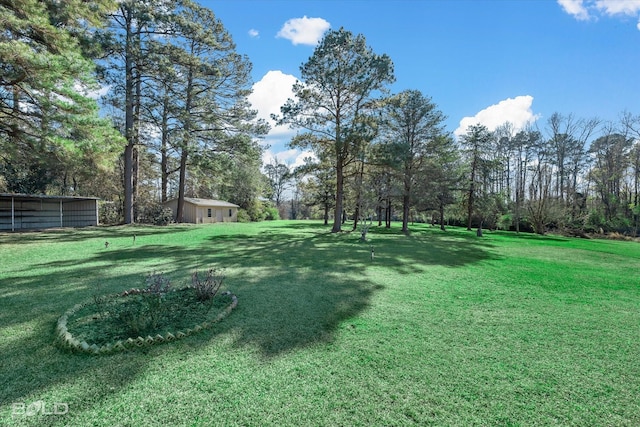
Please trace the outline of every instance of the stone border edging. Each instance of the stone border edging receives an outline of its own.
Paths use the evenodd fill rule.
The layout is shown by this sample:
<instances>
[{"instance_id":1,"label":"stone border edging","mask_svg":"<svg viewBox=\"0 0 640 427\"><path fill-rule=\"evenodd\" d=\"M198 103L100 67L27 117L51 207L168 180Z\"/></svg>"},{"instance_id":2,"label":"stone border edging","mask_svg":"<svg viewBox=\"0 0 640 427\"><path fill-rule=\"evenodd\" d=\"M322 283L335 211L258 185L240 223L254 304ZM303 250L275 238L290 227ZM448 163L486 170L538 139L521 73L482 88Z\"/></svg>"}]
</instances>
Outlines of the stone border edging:
<instances>
[{"instance_id":1,"label":"stone border edging","mask_svg":"<svg viewBox=\"0 0 640 427\"><path fill-rule=\"evenodd\" d=\"M68 331L67 326L68 318L83 308L94 303L93 299L77 304L67 311L58 319L56 327L56 342L65 348L94 355L114 353L120 351L132 349L178 340L202 331L211 327L228 316L233 309L235 309L238 303L237 296L228 291L220 295L230 295L232 300L230 304L212 320L206 320L184 331L178 331L174 333L168 332L165 335L157 334L153 337L152 336L132 338L125 340L120 340L100 346L94 343L90 344L85 341L81 341L76 338ZM136 289L132 289L118 294L107 295L110 297L122 297L144 293L144 290Z\"/></svg>"}]
</instances>

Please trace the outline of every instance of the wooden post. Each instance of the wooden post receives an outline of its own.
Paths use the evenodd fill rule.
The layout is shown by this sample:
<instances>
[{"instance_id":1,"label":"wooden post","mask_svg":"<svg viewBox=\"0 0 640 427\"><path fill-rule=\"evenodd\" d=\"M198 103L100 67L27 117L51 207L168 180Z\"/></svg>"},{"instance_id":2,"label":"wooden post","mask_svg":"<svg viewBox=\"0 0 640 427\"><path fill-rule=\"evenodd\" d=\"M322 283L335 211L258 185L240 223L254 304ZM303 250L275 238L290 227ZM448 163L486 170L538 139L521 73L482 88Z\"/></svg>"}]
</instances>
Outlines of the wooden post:
<instances>
[{"instance_id":1,"label":"wooden post","mask_svg":"<svg viewBox=\"0 0 640 427\"><path fill-rule=\"evenodd\" d=\"M15 231L15 207L14 198L12 195L11 202L11 215L12 227L12 231Z\"/></svg>"}]
</instances>

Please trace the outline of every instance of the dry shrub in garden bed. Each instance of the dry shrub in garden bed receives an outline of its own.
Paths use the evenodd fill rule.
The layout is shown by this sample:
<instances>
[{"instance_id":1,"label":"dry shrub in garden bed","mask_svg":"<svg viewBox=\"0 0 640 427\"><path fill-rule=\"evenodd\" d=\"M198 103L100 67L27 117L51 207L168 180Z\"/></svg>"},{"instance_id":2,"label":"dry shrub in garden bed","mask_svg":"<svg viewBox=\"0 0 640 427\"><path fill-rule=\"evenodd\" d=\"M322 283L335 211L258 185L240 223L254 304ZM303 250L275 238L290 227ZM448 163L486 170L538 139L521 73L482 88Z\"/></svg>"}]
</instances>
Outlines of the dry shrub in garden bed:
<instances>
[{"instance_id":1,"label":"dry shrub in garden bed","mask_svg":"<svg viewBox=\"0 0 640 427\"><path fill-rule=\"evenodd\" d=\"M227 316L237 306L237 297L228 291L217 295L224 277L214 269L209 269L204 280L199 280L197 271L192 275L192 285L184 288L172 289L169 279L163 275L154 273L146 277L146 289L132 289L118 294L102 296L95 296L90 300L76 305L63 314L58 320L56 330L57 340L62 346L73 350L95 354L102 354L172 341L194 334L210 327Z\"/></svg>"}]
</instances>

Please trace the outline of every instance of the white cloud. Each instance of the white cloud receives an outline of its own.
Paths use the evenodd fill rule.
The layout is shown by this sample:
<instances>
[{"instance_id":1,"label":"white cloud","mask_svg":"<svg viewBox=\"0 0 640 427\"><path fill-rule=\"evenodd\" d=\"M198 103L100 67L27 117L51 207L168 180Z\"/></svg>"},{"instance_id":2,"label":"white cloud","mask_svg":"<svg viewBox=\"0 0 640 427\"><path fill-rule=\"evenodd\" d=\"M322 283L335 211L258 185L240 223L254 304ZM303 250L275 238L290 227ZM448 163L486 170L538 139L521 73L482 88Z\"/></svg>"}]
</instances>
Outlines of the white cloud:
<instances>
[{"instance_id":1,"label":"white cloud","mask_svg":"<svg viewBox=\"0 0 640 427\"><path fill-rule=\"evenodd\" d=\"M270 70L260 80L253 85L253 92L248 98L253 108L257 110L259 118L266 120L271 126L271 130L262 142L263 146L270 147L263 152L263 165L271 162L276 155L280 162L290 163L298 166L298 163L302 164L303 159L297 158L300 151L292 149L290 150L284 149L296 133L296 130L292 130L287 126L276 126L274 121L271 118L271 114L280 115L280 107L286 103L287 99L294 98L292 87L297 80L295 76L284 73L278 70Z\"/></svg>"},{"instance_id":2,"label":"white cloud","mask_svg":"<svg viewBox=\"0 0 640 427\"><path fill-rule=\"evenodd\" d=\"M249 36L253 38L258 38L259 36L259 31L253 28L248 31Z\"/></svg>"},{"instance_id":3,"label":"white cloud","mask_svg":"<svg viewBox=\"0 0 640 427\"><path fill-rule=\"evenodd\" d=\"M280 115L280 107L286 103L287 99L294 98L292 87L297 80L295 76L284 73L278 70L270 70L260 80L253 85L253 92L248 98L253 108L258 111L258 117L267 120L271 126L271 130L268 136L278 136L293 135L295 132L291 130L286 126L275 127L275 123L271 118L271 114L275 114Z\"/></svg>"},{"instance_id":4,"label":"white cloud","mask_svg":"<svg viewBox=\"0 0 640 427\"><path fill-rule=\"evenodd\" d=\"M106 95L111 89L111 85L99 86L101 87L88 88L79 82L74 82L74 89L82 94L82 95L90 98L96 100Z\"/></svg>"},{"instance_id":5,"label":"white cloud","mask_svg":"<svg viewBox=\"0 0 640 427\"><path fill-rule=\"evenodd\" d=\"M294 18L287 21L285 23L276 36L289 40L295 45L301 44L314 46L319 42L326 30L330 29L330 23L321 18L308 18L306 15L301 18Z\"/></svg>"},{"instance_id":6,"label":"white cloud","mask_svg":"<svg viewBox=\"0 0 640 427\"><path fill-rule=\"evenodd\" d=\"M305 159L309 157L317 161L316 155L310 151L301 151L297 149L291 149L275 152L270 149L268 149L263 152L262 159L263 165L273 163L276 158L279 163L283 163L288 165L290 169L294 169L305 164Z\"/></svg>"},{"instance_id":7,"label":"white cloud","mask_svg":"<svg viewBox=\"0 0 640 427\"><path fill-rule=\"evenodd\" d=\"M563 8L565 12L573 16L578 20L589 20L590 16L588 11L584 4L584 0L558 0L558 4Z\"/></svg>"},{"instance_id":8,"label":"white cloud","mask_svg":"<svg viewBox=\"0 0 640 427\"><path fill-rule=\"evenodd\" d=\"M531 108L533 100L533 96L525 95L503 100L480 111L474 117L464 117L460 122L460 126L453 132L458 137L466 133L469 126L480 124L485 125L491 132L506 122L511 123L516 130L522 129L528 124L537 120L540 116L533 113Z\"/></svg>"},{"instance_id":9,"label":"white cloud","mask_svg":"<svg viewBox=\"0 0 640 427\"><path fill-rule=\"evenodd\" d=\"M578 20L587 20L598 17L598 15L606 15L610 17L631 16L636 16L639 20L637 26L640 31L640 0L557 0L558 4L563 8L565 12L573 16Z\"/></svg>"},{"instance_id":10,"label":"white cloud","mask_svg":"<svg viewBox=\"0 0 640 427\"><path fill-rule=\"evenodd\" d=\"M596 8L602 11L610 16L623 15L632 16L640 14L640 0L597 0L595 3Z\"/></svg>"}]
</instances>

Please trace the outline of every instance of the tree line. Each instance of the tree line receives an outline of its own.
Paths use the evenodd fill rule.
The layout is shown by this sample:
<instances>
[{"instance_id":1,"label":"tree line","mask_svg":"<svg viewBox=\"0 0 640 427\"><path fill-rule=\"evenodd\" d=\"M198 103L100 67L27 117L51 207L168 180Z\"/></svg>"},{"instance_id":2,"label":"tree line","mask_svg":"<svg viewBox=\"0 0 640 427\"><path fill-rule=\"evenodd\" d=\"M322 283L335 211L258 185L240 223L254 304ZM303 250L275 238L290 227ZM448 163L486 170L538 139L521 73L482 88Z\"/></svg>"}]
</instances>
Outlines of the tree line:
<instances>
[{"instance_id":1,"label":"tree line","mask_svg":"<svg viewBox=\"0 0 640 427\"><path fill-rule=\"evenodd\" d=\"M248 58L237 53L231 36L213 12L190 0L94 1L17 0L0 2L0 8L6 27L0 38L0 59L2 66L0 77L0 189L7 192L94 196L113 202L115 220L130 223L156 216L167 198L178 197L177 221L181 221L185 196L218 197L233 201L252 213L264 180L260 172L261 150L257 140L269 130L265 122L258 120L247 99L251 89L251 64ZM98 97L99 89L106 89L106 95Z\"/></svg>"},{"instance_id":2,"label":"tree line","mask_svg":"<svg viewBox=\"0 0 640 427\"><path fill-rule=\"evenodd\" d=\"M391 95L386 87L394 81L393 64L388 56L375 54L366 44L365 38L342 29L327 32L308 62L301 66L301 80L292 87L297 98L288 101L275 118L279 125L288 125L301 130L291 142L292 147L311 149L316 157L294 171L276 160L266 167L274 202L279 205L287 182L293 185L292 215L306 207L305 216L322 216L328 224L329 212L333 212L333 232L341 231L346 219L350 216L354 231L361 220L374 218L389 227L392 219L402 220L402 232L408 232L409 220L428 220L443 228L448 223L477 227L480 235L483 227L533 231L541 234L552 229L572 233L615 231L637 234L640 210L638 203L640 143L640 117L627 112L621 114L619 123L605 123L597 118L577 119L572 115L552 114L540 130L538 122L519 130L507 122L493 131L480 124L470 126L457 140L442 127L445 117L429 97L414 89Z\"/></svg>"},{"instance_id":3,"label":"tree line","mask_svg":"<svg viewBox=\"0 0 640 427\"><path fill-rule=\"evenodd\" d=\"M270 204L279 209L281 217L332 219L332 232L341 231L348 219L353 230L367 220L390 226L392 220L402 220L402 230L408 233L411 220L429 221L443 228L447 224L532 231L559 229L576 233L617 230L637 234L639 213L640 117L625 111L616 124L555 113L544 124L533 123L521 130L508 123L492 131L477 123L456 139L444 129L445 116L430 97L414 89L391 94L389 87L395 81L392 58L372 51L363 35L355 35L345 29L329 30L300 70L300 80L293 86L294 95L274 118L279 126L290 126L298 131L289 146L311 150L315 155L296 170L277 160L262 166L260 141L270 127L257 118L247 99L252 87L250 59L237 53L232 37L212 11L191 0L94 1L0 0L4 29L0 36L0 192L95 196L105 200L103 214L116 222L152 222L162 215L162 201L178 198L176 221L181 221L185 197L221 198L241 205L243 218L254 220L278 216Z\"/></svg>"}]
</instances>

